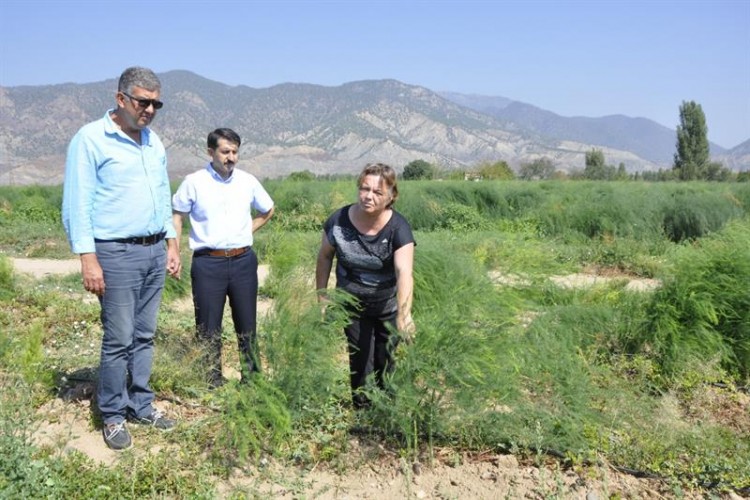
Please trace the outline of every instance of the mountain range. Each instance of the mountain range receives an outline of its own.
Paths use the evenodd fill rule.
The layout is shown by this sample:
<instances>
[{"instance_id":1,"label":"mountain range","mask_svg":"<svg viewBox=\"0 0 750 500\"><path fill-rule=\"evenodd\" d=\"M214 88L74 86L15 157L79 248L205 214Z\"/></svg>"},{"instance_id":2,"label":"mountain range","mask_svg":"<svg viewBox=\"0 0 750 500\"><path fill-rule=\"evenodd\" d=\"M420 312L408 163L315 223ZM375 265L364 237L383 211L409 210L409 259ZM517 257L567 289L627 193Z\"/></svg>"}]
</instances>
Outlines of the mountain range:
<instances>
[{"instance_id":1,"label":"mountain range","mask_svg":"<svg viewBox=\"0 0 750 500\"><path fill-rule=\"evenodd\" d=\"M624 164L629 172L671 168L676 139L675 131L644 118L632 118L620 115L595 118L560 116L531 105L505 98L441 92L388 79L351 82L334 87L289 82L262 89L226 85L183 70L161 73L163 106L152 126L167 147L170 176L174 181L204 165L207 160L205 141L208 132L218 127L231 127L241 135L240 166L262 178L278 177L306 169L316 174L357 173L365 163L376 161L388 163L399 169L414 159L423 159L447 169L472 167L481 162L505 160L514 168L539 158L549 158L560 171L583 170L586 152L595 147L603 151L608 165ZM67 144L81 126L102 116L113 105L117 81L112 79L93 83L0 87L0 184L58 184L62 182ZM711 158L734 170L750 170L750 139L730 150L711 144Z\"/></svg>"}]
</instances>

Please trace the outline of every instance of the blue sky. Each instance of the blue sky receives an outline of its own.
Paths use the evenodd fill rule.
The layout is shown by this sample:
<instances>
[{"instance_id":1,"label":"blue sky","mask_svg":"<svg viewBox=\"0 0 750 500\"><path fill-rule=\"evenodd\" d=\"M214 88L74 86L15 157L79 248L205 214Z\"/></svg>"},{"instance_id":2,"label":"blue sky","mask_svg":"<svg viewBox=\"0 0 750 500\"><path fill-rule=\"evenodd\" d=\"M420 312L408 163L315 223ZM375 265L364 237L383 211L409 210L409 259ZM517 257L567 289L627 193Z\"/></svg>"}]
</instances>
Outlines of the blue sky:
<instances>
[{"instance_id":1,"label":"blue sky","mask_svg":"<svg viewBox=\"0 0 750 500\"><path fill-rule=\"evenodd\" d=\"M671 128L679 124L679 106L683 100L695 100L704 108L711 140L728 149L750 138L750 0L546 0L342 1L162 0L118 2L107 0L3 0L0 4L0 86L93 82L116 77L128 65L144 65L160 72L181 68L226 84L262 88L289 81L334 86L355 80L391 78L432 89L504 97L532 104L565 116L602 116L614 114L649 118Z\"/></svg>"}]
</instances>

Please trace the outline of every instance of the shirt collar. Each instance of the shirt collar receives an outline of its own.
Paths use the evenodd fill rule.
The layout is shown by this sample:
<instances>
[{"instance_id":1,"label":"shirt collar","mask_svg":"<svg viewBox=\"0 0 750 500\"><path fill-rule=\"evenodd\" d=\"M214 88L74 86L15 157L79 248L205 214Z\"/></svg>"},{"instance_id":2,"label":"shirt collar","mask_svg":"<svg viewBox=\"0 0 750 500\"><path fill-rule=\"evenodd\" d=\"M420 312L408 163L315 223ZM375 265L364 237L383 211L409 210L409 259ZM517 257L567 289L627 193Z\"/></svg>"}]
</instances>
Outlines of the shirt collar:
<instances>
[{"instance_id":1,"label":"shirt collar","mask_svg":"<svg viewBox=\"0 0 750 500\"><path fill-rule=\"evenodd\" d=\"M104 120L104 125L105 133L113 135L119 135L123 137L127 138L132 141L132 139L128 137L112 119L111 114L115 112L115 109L110 109L105 113ZM150 128L143 128L141 136L142 142L142 146L150 146Z\"/></svg>"},{"instance_id":2,"label":"shirt collar","mask_svg":"<svg viewBox=\"0 0 750 500\"><path fill-rule=\"evenodd\" d=\"M220 182L227 183L232 181L234 174L234 169L230 174L228 178L224 179L213 167L212 163L208 161L207 167L206 167L209 172L213 178Z\"/></svg>"}]
</instances>

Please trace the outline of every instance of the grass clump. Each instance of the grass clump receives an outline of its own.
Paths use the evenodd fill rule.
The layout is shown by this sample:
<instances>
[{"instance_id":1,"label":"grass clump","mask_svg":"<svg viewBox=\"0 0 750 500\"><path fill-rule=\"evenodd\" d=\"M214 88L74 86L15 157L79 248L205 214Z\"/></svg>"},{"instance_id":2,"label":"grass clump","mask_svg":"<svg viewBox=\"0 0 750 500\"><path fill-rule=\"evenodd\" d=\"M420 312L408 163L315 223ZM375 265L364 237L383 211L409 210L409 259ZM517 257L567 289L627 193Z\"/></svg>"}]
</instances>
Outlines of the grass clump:
<instances>
[{"instance_id":1,"label":"grass clump","mask_svg":"<svg viewBox=\"0 0 750 500\"><path fill-rule=\"evenodd\" d=\"M630 350L652 352L667 376L673 378L702 365L708 360L717 359L725 370L738 376L738 382L748 384L750 375L750 295L747 290L750 279L750 224L745 220L731 223L721 232L704 239L695 245L685 246L676 258L669 275L664 278L664 285L654 296L647 313L647 323L640 335L631 340Z\"/></svg>"},{"instance_id":2,"label":"grass clump","mask_svg":"<svg viewBox=\"0 0 750 500\"><path fill-rule=\"evenodd\" d=\"M283 444L291 429L291 419L286 402L286 397L280 390L261 375L255 375L242 385L226 387L221 393L218 401L223 410L218 418L218 431L216 435L215 458L221 462L230 464L234 461L241 464L245 463L250 459L258 459L263 451L274 451Z\"/></svg>"},{"instance_id":3,"label":"grass clump","mask_svg":"<svg viewBox=\"0 0 750 500\"><path fill-rule=\"evenodd\" d=\"M686 189L673 192L664 210L663 221L663 228L666 235L671 241L678 242L685 240L695 240L719 229L730 220L741 216L743 212L742 207L730 202L719 192L705 192L698 195L695 189Z\"/></svg>"},{"instance_id":4,"label":"grass clump","mask_svg":"<svg viewBox=\"0 0 750 500\"><path fill-rule=\"evenodd\" d=\"M489 280L479 267L453 253L423 248L417 253L415 268L415 301L414 314L417 330L414 344L399 346L397 368L388 381L389 390L384 393L371 387L368 394L374 402L372 424L386 433L398 435L410 450L416 450L420 442L474 442L473 433L482 434L481 428L468 432L464 419L490 409L512 389L514 377L510 367L501 363L500 354L506 345L503 328L511 322L515 305L510 295L504 298L493 289Z\"/></svg>"}]
</instances>

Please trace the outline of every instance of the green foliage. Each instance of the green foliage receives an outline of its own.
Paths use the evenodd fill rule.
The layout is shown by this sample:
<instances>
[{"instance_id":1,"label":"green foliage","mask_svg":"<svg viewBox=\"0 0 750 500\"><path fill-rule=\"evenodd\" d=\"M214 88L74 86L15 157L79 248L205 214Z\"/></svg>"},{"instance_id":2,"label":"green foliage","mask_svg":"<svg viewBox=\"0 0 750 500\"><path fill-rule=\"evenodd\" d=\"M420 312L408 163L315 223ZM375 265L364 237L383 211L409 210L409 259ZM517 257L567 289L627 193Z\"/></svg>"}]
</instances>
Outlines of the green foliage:
<instances>
[{"instance_id":1,"label":"green foliage","mask_svg":"<svg viewBox=\"0 0 750 500\"><path fill-rule=\"evenodd\" d=\"M0 186L0 240L5 249L24 254L30 257L69 257L70 253L61 224L61 208L62 190L61 186L40 186L18 187Z\"/></svg>"},{"instance_id":2,"label":"green foliage","mask_svg":"<svg viewBox=\"0 0 750 500\"><path fill-rule=\"evenodd\" d=\"M727 199L719 193L702 193L702 196L696 196L696 190L680 190L673 193L665 206L663 220L664 233L671 241L678 242L685 240L692 240L702 237L720 229L728 221L741 215L742 211L734 203L727 203Z\"/></svg>"},{"instance_id":3,"label":"green foliage","mask_svg":"<svg viewBox=\"0 0 750 500\"><path fill-rule=\"evenodd\" d=\"M501 326L508 321L513 311L511 301L497 304L498 295L494 293L489 282L469 260L459 258L454 254L421 248L417 255L415 266L415 318L417 333L415 342L410 345L403 344L399 347L397 368L388 382L389 392L383 393L372 387L369 394L374 403L372 425L382 427L389 434L393 432L402 437L409 449L415 450L422 439L472 439L463 424L463 419L491 407L512 385L513 375L510 367L499 362L499 356L506 346Z\"/></svg>"},{"instance_id":4,"label":"green foliage","mask_svg":"<svg viewBox=\"0 0 750 500\"><path fill-rule=\"evenodd\" d=\"M272 266L272 281L267 285L267 289L278 289L284 286L284 278L290 275L304 262L311 263L315 261L321 240L322 227L315 228L314 232L291 232L271 231L257 234L254 247L261 263Z\"/></svg>"},{"instance_id":5,"label":"green foliage","mask_svg":"<svg viewBox=\"0 0 750 500\"><path fill-rule=\"evenodd\" d=\"M265 186L275 202L276 209L273 219L262 231L319 231L327 217L336 209L348 203L356 201L356 191L355 182L343 182L339 181L331 182L292 182L266 181Z\"/></svg>"},{"instance_id":6,"label":"green foliage","mask_svg":"<svg viewBox=\"0 0 750 500\"><path fill-rule=\"evenodd\" d=\"M412 180L431 179L435 178L437 171L436 167L424 160L415 160L407 164L404 168L402 176L402 179L407 180Z\"/></svg>"},{"instance_id":7,"label":"green foliage","mask_svg":"<svg viewBox=\"0 0 750 500\"><path fill-rule=\"evenodd\" d=\"M263 343L269 365L273 367L272 381L286 395L290 409L301 414L307 409L326 404L332 398L346 399L347 387L346 367L337 362L344 350L344 340L341 333L347 321L344 306L352 301L346 295L336 295L332 289L329 296L333 301L326 310L326 321L322 320L320 307L317 303L312 285L308 284L298 268L281 277L276 298L275 311L266 324L268 331Z\"/></svg>"},{"instance_id":8,"label":"green foliage","mask_svg":"<svg viewBox=\"0 0 750 500\"><path fill-rule=\"evenodd\" d=\"M493 163L489 162L482 163L476 167L475 174L480 178L486 180L511 180L515 178L515 174L506 161L497 161Z\"/></svg>"},{"instance_id":9,"label":"green foliage","mask_svg":"<svg viewBox=\"0 0 750 500\"><path fill-rule=\"evenodd\" d=\"M440 207L437 217L437 221L435 229L444 229L452 231L461 232L483 229L488 227L486 220L480 215L475 208L455 203L451 203Z\"/></svg>"},{"instance_id":10,"label":"green foliage","mask_svg":"<svg viewBox=\"0 0 750 500\"><path fill-rule=\"evenodd\" d=\"M368 412L350 410L344 325L347 297L332 290L324 317L313 289L312 277L322 221L335 209L356 199L356 183L348 181L267 182L279 215L257 235L255 246L262 263L272 265L271 278L262 292L273 297L273 311L259 318L258 333L263 372L245 386L232 381L217 391L206 392L199 347L193 340L193 312L181 306L189 279L167 285L159 323L153 385L158 397L182 402L190 418L166 437L150 435L164 451L144 456L139 449L121 454L117 468L102 467L76 453L64 454L34 449L29 435L43 415L35 406L53 397L63 376L94 369L100 333L97 305L81 301L80 276L40 280L13 275L0 260L0 314L0 496L45 498L112 497L206 498L216 496L212 484L219 472L232 475L234 467L268 454L282 463L347 468L351 426L373 430L379 445L413 456L440 446L459 457L465 452L500 449L540 460L545 449L561 453L578 463L587 458L664 475L678 487L717 482L725 489L746 487L750 452L745 419L738 424L719 419L734 402L730 393L717 400L714 414L694 395L709 382L743 385L749 382L748 312L750 183L683 183L416 181L402 184L397 208L413 225L417 238L414 312L418 332L412 344L400 344L389 392L367 387L375 406ZM16 198L0 206L0 246L7 251L36 251L33 239L12 240L32 223L9 220ZM565 289L550 278L596 268L626 276L586 288ZM676 244L665 236L665 219L677 229L679 213L689 210L701 221L691 237ZM661 278L662 288L652 293L629 292L625 285L633 274ZM236 363L234 338L226 344L230 363ZM45 248L60 239L56 233L46 233ZM168 442L180 442L178 454Z\"/></svg>"},{"instance_id":11,"label":"green foliage","mask_svg":"<svg viewBox=\"0 0 750 500\"><path fill-rule=\"evenodd\" d=\"M0 255L0 300L11 298L15 290L15 278L13 272L13 267L11 261L4 255Z\"/></svg>"},{"instance_id":12,"label":"green foliage","mask_svg":"<svg viewBox=\"0 0 750 500\"><path fill-rule=\"evenodd\" d=\"M606 165L604 155L602 151L597 149L593 149L585 153L585 168L583 172L583 178L589 180L612 180L616 177L617 173L613 166Z\"/></svg>"},{"instance_id":13,"label":"green foliage","mask_svg":"<svg viewBox=\"0 0 750 500\"><path fill-rule=\"evenodd\" d=\"M59 224L61 219L62 186L36 186L15 187L0 187L0 206L5 215L15 220L27 222L38 222L54 224Z\"/></svg>"},{"instance_id":14,"label":"green foliage","mask_svg":"<svg viewBox=\"0 0 750 500\"><path fill-rule=\"evenodd\" d=\"M679 109L680 123L677 127L677 150L674 156L674 163L673 170L677 171L680 180L688 181L693 180L707 179L709 162L709 143L707 135L708 131L704 113L700 104L693 101L683 101Z\"/></svg>"},{"instance_id":15,"label":"green foliage","mask_svg":"<svg viewBox=\"0 0 750 500\"><path fill-rule=\"evenodd\" d=\"M291 417L287 408L285 395L262 375L251 376L249 382L238 387L227 387L221 394L221 404L224 410L219 418L219 429L216 440L218 459L222 461L244 463L252 458L257 459L264 450L275 450L285 439L291 431Z\"/></svg>"},{"instance_id":16,"label":"green foliage","mask_svg":"<svg viewBox=\"0 0 750 500\"><path fill-rule=\"evenodd\" d=\"M22 380L5 374L0 374L0 386L2 397L0 407L0 475L0 498L40 498L54 495L54 477L49 464L36 460L32 444L33 416L29 411L31 407L29 399L29 385Z\"/></svg>"},{"instance_id":17,"label":"green foliage","mask_svg":"<svg viewBox=\"0 0 750 500\"><path fill-rule=\"evenodd\" d=\"M750 375L750 296L747 291L750 280L750 227L746 220L731 223L720 233L703 240L700 245L685 247L677 257L672 275L666 278L664 286L655 294L648 311L648 324L640 336L634 340L631 349L648 350L658 359L665 373L671 377L678 376L698 364L718 362L731 373L736 373L747 380Z\"/></svg>"},{"instance_id":18,"label":"green foliage","mask_svg":"<svg viewBox=\"0 0 750 500\"><path fill-rule=\"evenodd\" d=\"M530 162L521 164L518 177L522 180L545 180L552 179L555 173L555 167L553 162L548 158L540 158Z\"/></svg>"},{"instance_id":19,"label":"green foliage","mask_svg":"<svg viewBox=\"0 0 750 500\"><path fill-rule=\"evenodd\" d=\"M585 157L585 167L597 167L602 168L606 165L604 156L603 151L595 148L586 152Z\"/></svg>"},{"instance_id":20,"label":"green foliage","mask_svg":"<svg viewBox=\"0 0 750 500\"><path fill-rule=\"evenodd\" d=\"M291 173L287 178L290 181L305 182L314 181L316 178L314 174L308 170L302 171L296 171Z\"/></svg>"}]
</instances>

